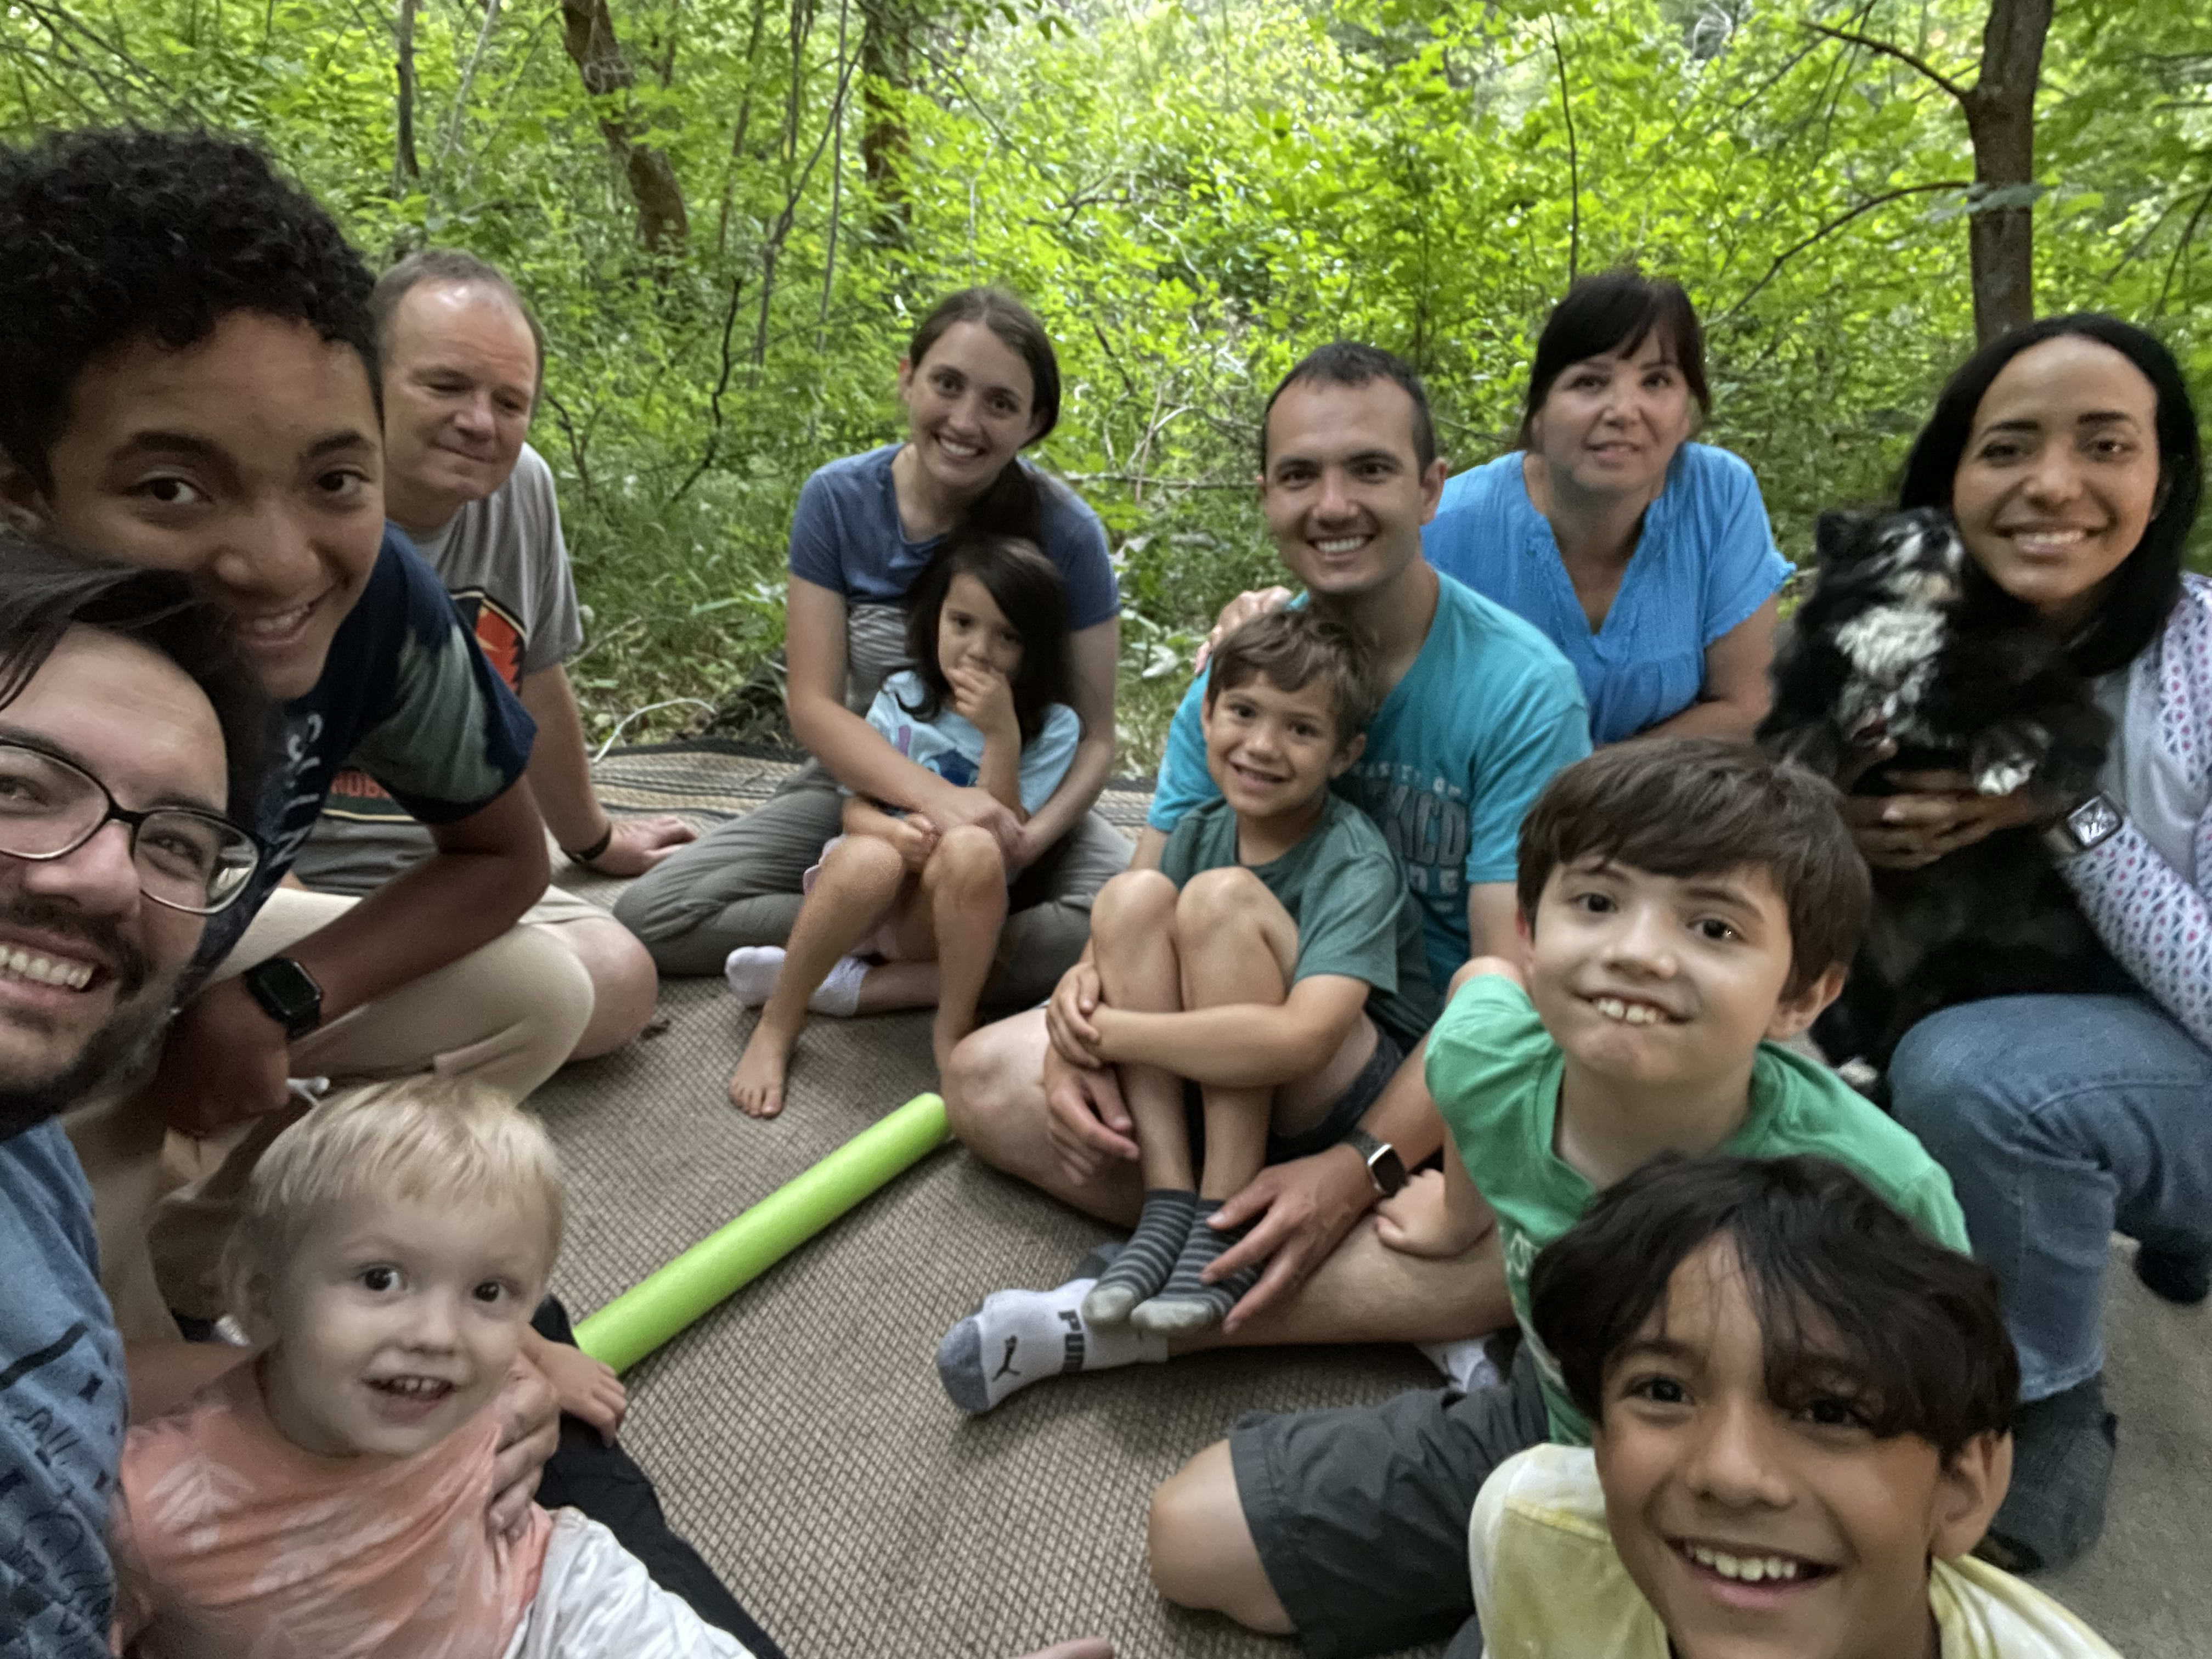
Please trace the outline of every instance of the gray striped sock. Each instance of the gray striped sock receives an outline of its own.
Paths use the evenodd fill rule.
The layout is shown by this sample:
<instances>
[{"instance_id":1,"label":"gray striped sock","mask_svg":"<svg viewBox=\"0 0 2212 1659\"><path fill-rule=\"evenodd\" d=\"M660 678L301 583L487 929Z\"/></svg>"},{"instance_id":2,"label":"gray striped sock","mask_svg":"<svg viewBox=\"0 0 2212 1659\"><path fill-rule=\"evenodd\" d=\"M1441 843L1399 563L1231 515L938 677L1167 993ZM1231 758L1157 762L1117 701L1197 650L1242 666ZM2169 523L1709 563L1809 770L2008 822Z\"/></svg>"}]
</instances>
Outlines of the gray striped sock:
<instances>
[{"instance_id":1,"label":"gray striped sock","mask_svg":"<svg viewBox=\"0 0 2212 1659\"><path fill-rule=\"evenodd\" d=\"M1245 1235L1246 1228L1218 1231L1206 1224L1221 1200L1200 1199L1194 1205L1188 1234L1164 1289L1132 1311L1129 1322L1140 1330L1164 1335L1188 1334L1218 1326L1234 1305L1257 1282L1262 1269L1251 1266L1212 1284L1202 1283L1200 1274Z\"/></svg>"},{"instance_id":2,"label":"gray striped sock","mask_svg":"<svg viewBox=\"0 0 2212 1659\"><path fill-rule=\"evenodd\" d=\"M1085 1321L1095 1326L1114 1326L1127 1321L1132 1309L1159 1291L1169 1280L1188 1233L1198 1199L1195 1192L1186 1189L1151 1189L1146 1193L1138 1224L1131 1237L1084 1300L1082 1311Z\"/></svg>"}]
</instances>

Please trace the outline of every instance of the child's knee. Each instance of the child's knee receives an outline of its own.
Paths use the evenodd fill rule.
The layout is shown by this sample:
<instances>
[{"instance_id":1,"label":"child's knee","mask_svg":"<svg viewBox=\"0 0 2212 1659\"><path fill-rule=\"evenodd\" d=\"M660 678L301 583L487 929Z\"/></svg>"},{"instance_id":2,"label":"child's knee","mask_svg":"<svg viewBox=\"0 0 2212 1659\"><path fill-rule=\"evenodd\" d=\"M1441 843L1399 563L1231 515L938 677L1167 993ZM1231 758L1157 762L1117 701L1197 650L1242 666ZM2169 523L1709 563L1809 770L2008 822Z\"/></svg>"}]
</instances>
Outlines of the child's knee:
<instances>
[{"instance_id":1,"label":"child's knee","mask_svg":"<svg viewBox=\"0 0 2212 1659\"><path fill-rule=\"evenodd\" d=\"M1271 907L1279 910L1280 905L1260 878L1239 865L1206 870L1192 876L1181 890L1176 908L1176 922L1181 930L1198 929L1204 935L1241 924L1256 924Z\"/></svg>"},{"instance_id":2,"label":"child's knee","mask_svg":"<svg viewBox=\"0 0 2212 1659\"><path fill-rule=\"evenodd\" d=\"M848 835L823 854L821 880L840 886L878 889L888 883L894 885L905 875L903 861L898 849L891 842L872 835Z\"/></svg>"},{"instance_id":3,"label":"child's knee","mask_svg":"<svg viewBox=\"0 0 2212 1659\"><path fill-rule=\"evenodd\" d=\"M1227 1441L1205 1448L1152 1492L1148 1516L1148 1565L1155 1587L1165 1599L1187 1607L1243 1613L1236 1580L1256 1573L1263 1575L1238 1496Z\"/></svg>"},{"instance_id":4,"label":"child's knee","mask_svg":"<svg viewBox=\"0 0 2212 1659\"><path fill-rule=\"evenodd\" d=\"M1109 879L1092 900L1091 927L1095 938L1129 927L1150 933L1172 922L1179 895L1174 883L1157 870L1129 870Z\"/></svg>"},{"instance_id":5,"label":"child's knee","mask_svg":"<svg viewBox=\"0 0 2212 1659\"><path fill-rule=\"evenodd\" d=\"M955 826L942 836L929 861L929 872L937 885L956 884L964 888L1005 884L1006 877L1005 860L995 835L975 824Z\"/></svg>"}]
</instances>

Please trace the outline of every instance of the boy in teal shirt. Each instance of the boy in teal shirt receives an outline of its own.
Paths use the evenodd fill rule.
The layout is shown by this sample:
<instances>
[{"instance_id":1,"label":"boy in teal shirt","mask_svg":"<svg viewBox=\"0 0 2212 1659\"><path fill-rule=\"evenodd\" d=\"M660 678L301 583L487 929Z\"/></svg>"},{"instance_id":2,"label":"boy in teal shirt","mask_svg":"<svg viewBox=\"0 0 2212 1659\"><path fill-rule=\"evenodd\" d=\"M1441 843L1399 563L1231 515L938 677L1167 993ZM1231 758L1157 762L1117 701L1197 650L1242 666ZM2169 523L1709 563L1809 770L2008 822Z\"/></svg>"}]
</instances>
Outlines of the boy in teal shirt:
<instances>
[{"instance_id":1,"label":"boy in teal shirt","mask_svg":"<svg viewBox=\"0 0 2212 1659\"><path fill-rule=\"evenodd\" d=\"M1345 623L1301 608L1259 617L1230 635L1217 652L1203 709L1207 769L1219 797L1185 814L1165 845L1159 869L1116 876L1094 902L1091 951L1104 995L1084 1044L1097 1063L1117 1065L1142 1153L1145 1205L1131 1241L1085 1297L1082 1313L1093 1327L1128 1323L1155 1334L1186 1334L1216 1325L1259 1276L1255 1267L1206 1285L1199 1275L1242 1235L1207 1224L1220 1201L1246 1187L1266 1162L1322 1149L1357 1123L1437 1014L1419 913L1382 831L1329 785L1358 759L1376 701L1370 644ZM1204 1171L1194 1180L1185 1080L1202 1099Z\"/></svg>"},{"instance_id":2,"label":"boy in teal shirt","mask_svg":"<svg viewBox=\"0 0 2212 1659\"><path fill-rule=\"evenodd\" d=\"M1662 1152L1825 1156L1847 1167L1937 1240L1963 1252L1968 1242L1948 1178L1916 1139L1823 1067L1779 1046L1803 1032L1840 988L1869 906L1869 879L1826 782L1723 740L1684 738L1616 745L1565 770L1542 794L1522 830L1516 892L1527 967L1492 957L1473 961L1430 1040L1426 1080L1450 1132L1443 1173L1425 1172L1378 1211L1377 1225L1400 1250L1455 1255L1497 1225L1504 1274L1524 1338L1506 1382L1468 1395L1409 1393L1377 1407L1248 1418L1226 1443L1251 1556L1200 1542L1220 1537L1218 1473L1202 1455L1154 1496L1154 1577L1171 1600L1222 1609L1261 1629L1295 1630L1314 1656L1375 1654L1451 1635L1473 1611L1464 1570L1468 1518L1483 1480L1505 1457L1548 1439L1587 1445L1589 1431L1529 1326L1527 1275L1536 1254L1574 1224L1592 1198Z\"/></svg>"}]
</instances>

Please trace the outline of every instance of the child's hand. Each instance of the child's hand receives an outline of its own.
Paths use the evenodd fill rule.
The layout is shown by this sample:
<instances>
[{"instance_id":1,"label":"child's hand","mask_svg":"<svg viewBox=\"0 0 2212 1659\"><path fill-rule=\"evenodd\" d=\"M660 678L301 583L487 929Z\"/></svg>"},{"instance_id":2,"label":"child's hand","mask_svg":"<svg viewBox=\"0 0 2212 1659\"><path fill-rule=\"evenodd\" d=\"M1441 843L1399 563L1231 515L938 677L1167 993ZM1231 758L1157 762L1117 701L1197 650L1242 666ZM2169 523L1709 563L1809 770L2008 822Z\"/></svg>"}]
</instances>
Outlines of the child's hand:
<instances>
[{"instance_id":1,"label":"child's hand","mask_svg":"<svg viewBox=\"0 0 2212 1659\"><path fill-rule=\"evenodd\" d=\"M986 733L1019 729L1012 701L1011 682L1001 673L963 666L951 670L947 676L956 711Z\"/></svg>"},{"instance_id":2,"label":"child's hand","mask_svg":"<svg viewBox=\"0 0 2212 1659\"><path fill-rule=\"evenodd\" d=\"M933 821L923 814L913 813L896 821L896 828L890 838L900 854L904 867L910 873L920 874L938 847L940 833Z\"/></svg>"},{"instance_id":3,"label":"child's hand","mask_svg":"<svg viewBox=\"0 0 2212 1659\"><path fill-rule=\"evenodd\" d=\"M611 1367L575 1347L538 1337L526 1346L529 1356L551 1384L562 1412L580 1418L598 1431L607 1443L613 1443L628 1409L626 1389Z\"/></svg>"},{"instance_id":4,"label":"child's hand","mask_svg":"<svg viewBox=\"0 0 2212 1659\"><path fill-rule=\"evenodd\" d=\"M1376 1205L1375 1218L1376 1231L1383 1245L1398 1252L1419 1257L1449 1258L1462 1255L1481 1239L1494 1224L1494 1219L1480 1211L1468 1216L1454 1216L1447 1201L1444 1175L1438 1170L1426 1170L1415 1173L1401 1192Z\"/></svg>"}]
</instances>

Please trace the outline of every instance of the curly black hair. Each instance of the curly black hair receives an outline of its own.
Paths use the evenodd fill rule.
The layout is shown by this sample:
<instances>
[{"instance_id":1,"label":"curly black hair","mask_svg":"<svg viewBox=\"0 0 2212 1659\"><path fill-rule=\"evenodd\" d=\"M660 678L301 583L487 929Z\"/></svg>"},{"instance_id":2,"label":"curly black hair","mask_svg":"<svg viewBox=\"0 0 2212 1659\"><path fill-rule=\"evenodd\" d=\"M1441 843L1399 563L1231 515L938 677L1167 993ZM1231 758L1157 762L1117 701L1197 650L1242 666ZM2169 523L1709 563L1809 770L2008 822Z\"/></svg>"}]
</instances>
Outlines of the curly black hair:
<instances>
[{"instance_id":1,"label":"curly black hair","mask_svg":"<svg viewBox=\"0 0 2212 1659\"><path fill-rule=\"evenodd\" d=\"M70 392L87 362L131 341L148 337L179 350L205 339L228 315L242 310L312 326L325 341L351 346L362 358L374 392L380 385L368 301L374 277L328 212L248 143L207 133L100 130L55 134L23 148L0 147L0 447L43 488L50 486L49 454L65 422Z\"/></svg>"}]
</instances>

